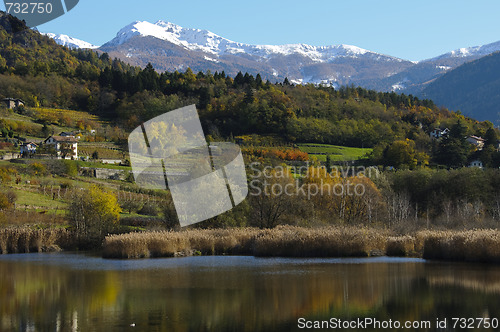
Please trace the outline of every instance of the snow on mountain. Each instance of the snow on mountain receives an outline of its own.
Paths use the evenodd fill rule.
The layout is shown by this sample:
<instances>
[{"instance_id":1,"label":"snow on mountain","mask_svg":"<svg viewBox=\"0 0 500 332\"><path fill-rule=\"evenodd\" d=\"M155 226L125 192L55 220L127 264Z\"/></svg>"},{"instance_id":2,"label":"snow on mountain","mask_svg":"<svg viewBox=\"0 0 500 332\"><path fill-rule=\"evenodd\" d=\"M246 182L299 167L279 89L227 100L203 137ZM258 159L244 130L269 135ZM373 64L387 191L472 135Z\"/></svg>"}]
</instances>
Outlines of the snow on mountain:
<instances>
[{"instance_id":1,"label":"snow on mountain","mask_svg":"<svg viewBox=\"0 0 500 332\"><path fill-rule=\"evenodd\" d=\"M423 62L431 61L440 60L451 58L460 58L473 57L477 58L488 55L495 52L500 51L500 41L484 45L465 48L460 48L431 59L425 60Z\"/></svg>"},{"instance_id":2,"label":"snow on mountain","mask_svg":"<svg viewBox=\"0 0 500 332\"><path fill-rule=\"evenodd\" d=\"M184 28L172 23L159 20L155 24L144 21L137 21L130 24L119 31L114 39L104 45L109 46L116 46L124 43L136 36L150 36L167 41L192 51L200 51L218 56L233 54L231 55L245 54L261 58L267 58L278 55L300 55L309 58L315 62L329 62L337 58L346 57L354 58L365 55L378 60L402 62L403 60L393 57L387 56L369 51L355 46L348 45L314 46L303 44L271 45L253 45L236 42L229 40L209 31L205 30L189 28Z\"/></svg>"},{"instance_id":3,"label":"snow on mountain","mask_svg":"<svg viewBox=\"0 0 500 332\"><path fill-rule=\"evenodd\" d=\"M57 44L71 48L76 48L95 49L99 47L84 41L68 36L63 34L45 33L43 34L55 40Z\"/></svg>"}]
</instances>

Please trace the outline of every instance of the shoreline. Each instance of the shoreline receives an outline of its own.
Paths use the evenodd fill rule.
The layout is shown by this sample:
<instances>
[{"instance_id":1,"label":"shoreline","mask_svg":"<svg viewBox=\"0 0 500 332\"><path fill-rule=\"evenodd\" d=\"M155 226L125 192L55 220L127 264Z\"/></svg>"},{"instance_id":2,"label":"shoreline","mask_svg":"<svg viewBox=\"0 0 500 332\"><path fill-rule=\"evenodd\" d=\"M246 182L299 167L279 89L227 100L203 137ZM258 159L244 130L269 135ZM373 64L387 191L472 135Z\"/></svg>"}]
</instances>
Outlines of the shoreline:
<instances>
[{"instance_id":1,"label":"shoreline","mask_svg":"<svg viewBox=\"0 0 500 332\"><path fill-rule=\"evenodd\" d=\"M116 259L133 259L167 257L206 256L221 255L267 257L299 258L392 257L402 257L449 261L474 262L496 264L500 263L500 230L493 229L455 230L424 230L405 235L397 235L389 230L358 226L327 226L316 228L308 228L293 226L280 226L273 229L241 228L219 229L189 229L178 231L160 231L140 232L106 236L100 249L81 250L81 252L99 252L103 258ZM73 251L75 247L75 239L70 231L61 228L55 229L34 229L25 227L0 229L0 254L64 251Z\"/></svg>"}]
</instances>

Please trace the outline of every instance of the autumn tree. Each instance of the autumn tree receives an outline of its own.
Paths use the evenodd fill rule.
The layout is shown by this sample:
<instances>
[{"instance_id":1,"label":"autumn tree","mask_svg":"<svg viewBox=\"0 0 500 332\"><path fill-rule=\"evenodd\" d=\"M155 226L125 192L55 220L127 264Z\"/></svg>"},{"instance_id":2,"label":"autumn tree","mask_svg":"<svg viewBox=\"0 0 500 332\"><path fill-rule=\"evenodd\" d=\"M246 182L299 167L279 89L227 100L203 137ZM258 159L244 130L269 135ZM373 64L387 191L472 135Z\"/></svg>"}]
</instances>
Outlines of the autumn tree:
<instances>
[{"instance_id":1,"label":"autumn tree","mask_svg":"<svg viewBox=\"0 0 500 332\"><path fill-rule=\"evenodd\" d=\"M263 171L258 176L254 177L251 183L250 201L252 208L252 217L251 222L260 228L274 228L282 222L287 212L289 213L296 199L295 186L295 182L292 175L288 170L278 168L267 171Z\"/></svg>"},{"instance_id":2,"label":"autumn tree","mask_svg":"<svg viewBox=\"0 0 500 332\"><path fill-rule=\"evenodd\" d=\"M69 205L68 217L73 228L80 240L87 241L101 241L107 233L112 230L114 226L118 223L121 210L116 198L113 194L95 185L88 189L75 192Z\"/></svg>"},{"instance_id":3,"label":"autumn tree","mask_svg":"<svg viewBox=\"0 0 500 332\"><path fill-rule=\"evenodd\" d=\"M395 168L399 168L406 167L411 169L417 166L417 161L416 156L415 145L412 140L407 139L405 140L400 140L394 142L385 149L384 154L384 163L388 166L394 166Z\"/></svg>"}]
</instances>

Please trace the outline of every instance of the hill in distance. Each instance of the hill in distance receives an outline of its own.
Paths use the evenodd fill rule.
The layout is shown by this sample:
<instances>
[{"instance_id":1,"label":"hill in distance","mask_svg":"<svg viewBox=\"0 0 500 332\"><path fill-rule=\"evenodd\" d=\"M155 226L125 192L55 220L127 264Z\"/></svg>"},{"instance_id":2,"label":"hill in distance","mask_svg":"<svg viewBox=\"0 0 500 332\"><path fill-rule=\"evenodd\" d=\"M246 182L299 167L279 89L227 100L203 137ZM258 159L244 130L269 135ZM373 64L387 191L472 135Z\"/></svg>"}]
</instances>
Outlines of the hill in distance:
<instances>
[{"instance_id":1,"label":"hill in distance","mask_svg":"<svg viewBox=\"0 0 500 332\"><path fill-rule=\"evenodd\" d=\"M500 51L471 62L464 64L440 77L426 87L423 91L422 96L434 100L437 105L445 105L450 108L459 110L466 115L481 120L489 120L498 126L500 107Z\"/></svg>"}]
</instances>

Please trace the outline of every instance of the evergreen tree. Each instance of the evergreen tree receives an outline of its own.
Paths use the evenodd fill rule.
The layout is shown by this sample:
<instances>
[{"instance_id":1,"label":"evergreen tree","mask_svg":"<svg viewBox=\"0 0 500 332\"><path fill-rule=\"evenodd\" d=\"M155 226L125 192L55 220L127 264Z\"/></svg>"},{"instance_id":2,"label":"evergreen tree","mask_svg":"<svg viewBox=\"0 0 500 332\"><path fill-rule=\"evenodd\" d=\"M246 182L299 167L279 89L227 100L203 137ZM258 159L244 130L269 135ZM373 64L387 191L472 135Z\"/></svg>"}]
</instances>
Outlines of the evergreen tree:
<instances>
[{"instance_id":1,"label":"evergreen tree","mask_svg":"<svg viewBox=\"0 0 500 332\"><path fill-rule=\"evenodd\" d=\"M206 109L208 104L210 103L210 100L211 98L209 89L206 87L202 87L201 89L200 87L199 93L198 108L202 109Z\"/></svg>"},{"instance_id":2,"label":"evergreen tree","mask_svg":"<svg viewBox=\"0 0 500 332\"><path fill-rule=\"evenodd\" d=\"M261 75L259 73L256 75L255 82L255 87L258 89L262 87L263 83Z\"/></svg>"},{"instance_id":3,"label":"evergreen tree","mask_svg":"<svg viewBox=\"0 0 500 332\"><path fill-rule=\"evenodd\" d=\"M485 135L484 140L485 138L485 147L491 145L496 147L496 146L498 143L498 138L496 130L494 128L491 127L486 131Z\"/></svg>"},{"instance_id":4,"label":"evergreen tree","mask_svg":"<svg viewBox=\"0 0 500 332\"><path fill-rule=\"evenodd\" d=\"M236 87L241 86L243 85L245 80L243 75L241 71L240 70L234 79L234 84Z\"/></svg>"},{"instance_id":5,"label":"evergreen tree","mask_svg":"<svg viewBox=\"0 0 500 332\"><path fill-rule=\"evenodd\" d=\"M332 156L328 155L326 157L326 161L325 166L328 173L330 173L332 168L331 157Z\"/></svg>"},{"instance_id":6,"label":"evergreen tree","mask_svg":"<svg viewBox=\"0 0 500 332\"><path fill-rule=\"evenodd\" d=\"M252 104L255 100L254 93L254 89L249 86L246 89L246 91L244 101L245 104Z\"/></svg>"},{"instance_id":7,"label":"evergreen tree","mask_svg":"<svg viewBox=\"0 0 500 332\"><path fill-rule=\"evenodd\" d=\"M42 128L42 135L43 137L47 137L50 136L51 132L51 128L45 123Z\"/></svg>"},{"instance_id":8,"label":"evergreen tree","mask_svg":"<svg viewBox=\"0 0 500 332\"><path fill-rule=\"evenodd\" d=\"M459 119L456 124L451 127L450 130L449 137L461 140L465 140L467 135L467 125L466 127L460 119Z\"/></svg>"}]
</instances>

